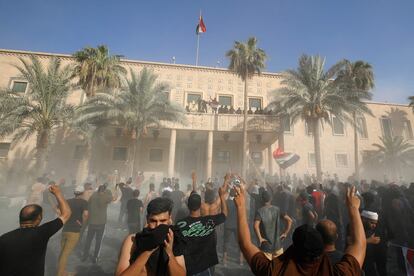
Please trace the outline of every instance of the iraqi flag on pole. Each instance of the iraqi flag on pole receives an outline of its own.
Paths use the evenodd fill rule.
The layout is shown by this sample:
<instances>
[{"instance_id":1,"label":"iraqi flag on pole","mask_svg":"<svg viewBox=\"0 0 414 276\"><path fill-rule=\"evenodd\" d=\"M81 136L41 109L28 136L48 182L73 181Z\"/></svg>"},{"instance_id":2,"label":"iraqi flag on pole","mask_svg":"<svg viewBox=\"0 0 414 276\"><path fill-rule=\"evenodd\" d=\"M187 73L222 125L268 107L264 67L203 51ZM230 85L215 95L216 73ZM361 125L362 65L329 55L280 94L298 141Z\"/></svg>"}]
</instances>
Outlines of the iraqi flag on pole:
<instances>
[{"instance_id":1,"label":"iraqi flag on pole","mask_svg":"<svg viewBox=\"0 0 414 276\"><path fill-rule=\"evenodd\" d=\"M299 155L298 155L294 153L286 153L282 150L279 148L277 148L273 153L273 157L277 163L280 167L280 168L285 169L294 164L300 159Z\"/></svg>"},{"instance_id":2,"label":"iraqi flag on pole","mask_svg":"<svg viewBox=\"0 0 414 276\"><path fill-rule=\"evenodd\" d=\"M199 21L199 22L196 28L196 33L197 35L201 33L205 33L206 31L206 27L203 21L203 19L201 15L200 14Z\"/></svg>"}]
</instances>

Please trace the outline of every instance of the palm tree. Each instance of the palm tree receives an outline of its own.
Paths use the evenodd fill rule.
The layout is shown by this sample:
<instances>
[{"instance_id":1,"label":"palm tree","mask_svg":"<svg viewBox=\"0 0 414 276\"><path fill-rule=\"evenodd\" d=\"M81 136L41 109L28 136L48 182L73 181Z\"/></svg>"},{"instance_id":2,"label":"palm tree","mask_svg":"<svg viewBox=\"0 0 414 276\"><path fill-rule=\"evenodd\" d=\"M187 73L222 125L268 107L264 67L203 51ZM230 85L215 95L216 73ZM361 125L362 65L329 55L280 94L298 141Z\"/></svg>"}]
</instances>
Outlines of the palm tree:
<instances>
[{"instance_id":1,"label":"palm tree","mask_svg":"<svg viewBox=\"0 0 414 276\"><path fill-rule=\"evenodd\" d=\"M381 169L389 172L394 180L397 179L401 172L401 168L408 166L412 166L414 159L414 146L409 143L400 136L383 136L385 137L379 137L381 143L379 144L376 143L372 145L377 149L372 153L370 160L365 161L373 163L377 165L377 169Z\"/></svg>"},{"instance_id":2,"label":"palm tree","mask_svg":"<svg viewBox=\"0 0 414 276\"><path fill-rule=\"evenodd\" d=\"M45 69L37 57L31 56L30 62L22 58L19 59L22 65L15 66L28 83L29 90L27 94L15 93L9 90L4 93L0 93L0 106L5 108L1 108L0 115L0 137L12 135L13 143L30 138L35 134L37 139L36 146L37 161L36 166L40 172L44 171L47 160L47 151L53 133L73 116L73 107L66 102L71 86L72 67L68 66L62 67L59 59L53 58Z\"/></svg>"},{"instance_id":3,"label":"palm tree","mask_svg":"<svg viewBox=\"0 0 414 276\"><path fill-rule=\"evenodd\" d=\"M120 55L114 55L110 56L108 48L104 45L100 45L95 48L87 47L73 54L77 62L77 64L74 69L74 76L78 78L78 84L82 89L82 95L79 103L83 105L85 93L88 99L89 98L94 96L98 90L118 88L122 85L122 77L126 75L126 69L120 65ZM80 126L75 124L71 126L76 130L79 130L78 135L80 135L85 143L85 154L81 160L77 175L77 179L81 181L86 178L89 173L90 160L92 153L92 141L91 139L94 135L94 133L86 133L97 129L91 126L86 126L82 122Z\"/></svg>"},{"instance_id":4,"label":"palm tree","mask_svg":"<svg viewBox=\"0 0 414 276\"><path fill-rule=\"evenodd\" d=\"M299 65L297 70L288 70L282 73L282 79L281 83L282 87L278 91L276 100L269 105L269 107L276 106L282 107L276 111L276 115L285 114L289 115L292 124L301 119L306 122L312 131L314 142L314 147L317 177L320 182L322 177L320 146L320 124L324 121L331 125L330 115L335 115L340 121L351 121L351 118L347 115L357 108L363 109L363 104L358 97L350 97L345 92L344 84L333 81L344 67L347 62L341 61L335 64L325 72L324 68L325 64L325 59L319 56L312 56L302 55L299 60Z\"/></svg>"},{"instance_id":5,"label":"palm tree","mask_svg":"<svg viewBox=\"0 0 414 276\"><path fill-rule=\"evenodd\" d=\"M244 109L243 116L244 114L243 129L243 147L242 172L242 176L245 177L247 168L247 154L248 150L247 133L247 121L248 99L248 80L256 73L260 74L265 66L266 55L263 49L257 48L257 39L254 37L250 37L246 43L241 42L237 41L234 44L233 49L229 50L226 55L230 60L229 69L235 72L244 82Z\"/></svg>"},{"instance_id":6,"label":"palm tree","mask_svg":"<svg viewBox=\"0 0 414 276\"><path fill-rule=\"evenodd\" d=\"M169 89L168 85L164 83L156 83L156 76L150 71L145 68L138 75L130 70L131 79L127 81L126 86L121 87L120 91L110 91L106 93L102 92L89 99L85 104L79 108L79 122L88 122L92 124L99 122L106 121L124 128L125 132L136 138L136 141L133 146L133 159L131 171L131 175L134 175L136 151L141 137L146 135L148 127L158 127L163 121L176 122L184 122L184 111L182 107L169 101L165 94Z\"/></svg>"},{"instance_id":7,"label":"palm tree","mask_svg":"<svg viewBox=\"0 0 414 276\"><path fill-rule=\"evenodd\" d=\"M374 88L374 75L372 66L368 63L361 60L353 62L346 60L344 68L338 74L338 76L335 81L340 82L344 86L351 101L356 100L362 102L362 101L371 100L372 96L371 90ZM352 113L353 121L352 123L354 131L354 155L355 177L358 181L360 176L359 163L359 153L358 132L358 128L363 126L358 126L357 119L357 115L367 114L372 115L372 113L366 105L362 104L355 109ZM362 109L358 108L362 106Z\"/></svg>"},{"instance_id":8,"label":"palm tree","mask_svg":"<svg viewBox=\"0 0 414 276\"><path fill-rule=\"evenodd\" d=\"M413 110L414 113L414 96L411 96L407 99L410 101L409 105Z\"/></svg>"},{"instance_id":9,"label":"palm tree","mask_svg":"<svg viewBox=\"0 0 414 276\"><path fill-rule=\"evenodd\" d=\"M78 84L86 94L87 97L95 96L97 89L110 88L119 88L121 85L122 76L126 75L126 69L120 65L120 55L114 55L110 56L108 48L104 45L100 45L95 48L87 47L74 53L73 55L78 63L74 69L74 74L78 79ZM84 94L81 95L81 104L84 100Z\"/></svg>"}]
</instances>

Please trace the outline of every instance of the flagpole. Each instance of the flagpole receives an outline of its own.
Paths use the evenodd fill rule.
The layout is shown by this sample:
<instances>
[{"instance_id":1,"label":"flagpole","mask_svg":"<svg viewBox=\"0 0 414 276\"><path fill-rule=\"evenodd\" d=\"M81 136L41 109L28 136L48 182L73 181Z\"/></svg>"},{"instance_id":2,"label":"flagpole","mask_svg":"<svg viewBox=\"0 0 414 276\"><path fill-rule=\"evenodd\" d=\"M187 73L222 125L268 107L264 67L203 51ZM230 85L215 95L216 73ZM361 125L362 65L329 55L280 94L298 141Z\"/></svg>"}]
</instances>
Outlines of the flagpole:
<instances>
[{"instance_id":1,"label":"flagpole","mask_svg":"<svg viewBox=\"0 0 414 276\"><path fill-rule=\"evenodd\" d=\"M196 64L194 65L198 66L199 52L199 45L200 35L198 32L197 37L197 43L196 58Z\"/></svg>"},{"instance_id":2,"label":"flagpole","mask_svg":"<svg viewBox=\"0 0 414 276\"><path fill-rule=\"evenodd\" d=\"M198 66L199 54L199 46L200 34L201 33L197 32L197 42L196 57L196 66ZM201 14L201 8L200 10L199 16L199 20L200 22Z\"/></svg>"}]
</instances>

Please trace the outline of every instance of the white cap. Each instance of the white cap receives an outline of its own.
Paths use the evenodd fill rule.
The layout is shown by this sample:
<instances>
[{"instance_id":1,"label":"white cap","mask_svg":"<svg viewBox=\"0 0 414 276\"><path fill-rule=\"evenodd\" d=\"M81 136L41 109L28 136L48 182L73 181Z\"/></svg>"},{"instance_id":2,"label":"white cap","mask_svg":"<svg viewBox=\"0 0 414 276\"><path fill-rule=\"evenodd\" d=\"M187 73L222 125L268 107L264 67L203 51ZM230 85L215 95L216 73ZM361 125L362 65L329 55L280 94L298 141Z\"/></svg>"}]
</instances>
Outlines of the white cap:
<instances>
[{"instance_id":1,"label":"white cap","mask_svg":"<svg viewBox=\"0 0 414 276\"><path fill-rule=\"evenodd\" d=\"M371 220L377 221L378 219L378 214L375 212L364 210L361 213L361 217L364 217Z\"/></svg>"},{"instance_id":2,"label":"white cap","mask_svg":"<svg viewBox=\"0 0 414 276\"><path fill-rule=\"evenodd\" d=\"M76 186L75 190L74 191L75 194L82 194L85 190L83 186Z\"/></svg>"}]
</instances>

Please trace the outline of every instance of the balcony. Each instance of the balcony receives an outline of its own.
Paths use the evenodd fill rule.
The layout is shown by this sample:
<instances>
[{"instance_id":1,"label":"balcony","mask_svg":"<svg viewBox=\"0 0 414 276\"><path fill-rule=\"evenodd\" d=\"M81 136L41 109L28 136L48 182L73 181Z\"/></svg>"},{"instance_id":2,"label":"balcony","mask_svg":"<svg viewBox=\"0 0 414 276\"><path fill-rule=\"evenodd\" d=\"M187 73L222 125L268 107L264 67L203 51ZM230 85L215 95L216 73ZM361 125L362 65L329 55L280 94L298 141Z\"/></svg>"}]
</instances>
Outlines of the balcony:
<instances>
[{"instance_id":1,"label":"balcony","mask_svg":"<svg viewBox=\"0 0 414 276\"><path fill-rule=\"evenodd\" d=\"M196 130L217 131L240 132L243 130L243 114L221 114L199 113L186 113L186 124L164 122L163 127L168 128L188 130ZM279 128L279 120L277 116L269 115L248 115L248 122L247 120L248 131L257 132L277 132Z\"/></svg>"}]
</instances>

